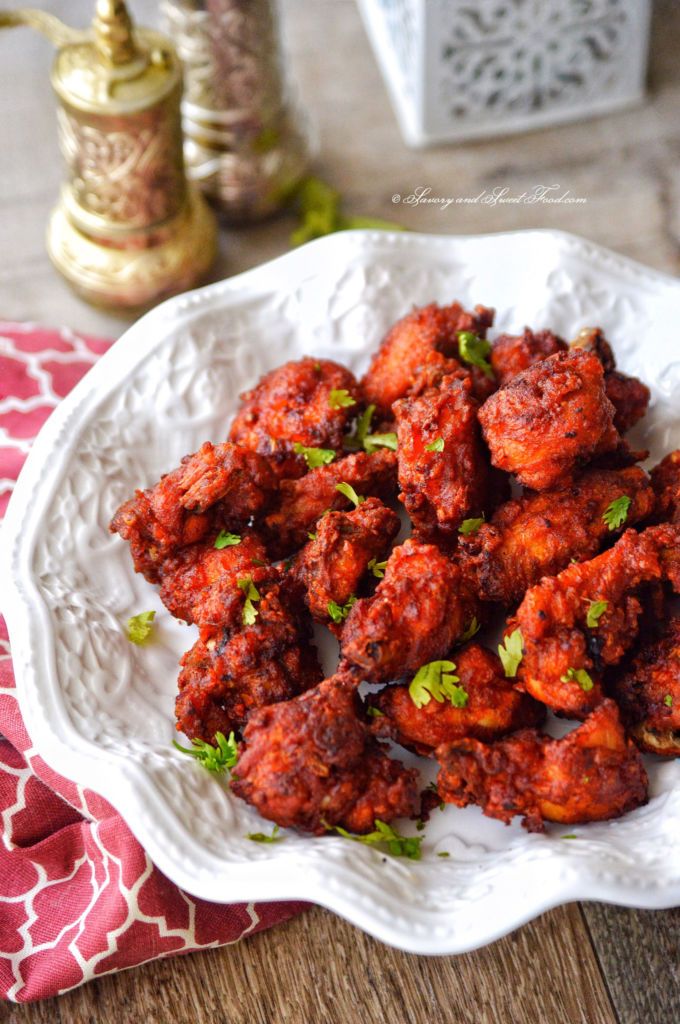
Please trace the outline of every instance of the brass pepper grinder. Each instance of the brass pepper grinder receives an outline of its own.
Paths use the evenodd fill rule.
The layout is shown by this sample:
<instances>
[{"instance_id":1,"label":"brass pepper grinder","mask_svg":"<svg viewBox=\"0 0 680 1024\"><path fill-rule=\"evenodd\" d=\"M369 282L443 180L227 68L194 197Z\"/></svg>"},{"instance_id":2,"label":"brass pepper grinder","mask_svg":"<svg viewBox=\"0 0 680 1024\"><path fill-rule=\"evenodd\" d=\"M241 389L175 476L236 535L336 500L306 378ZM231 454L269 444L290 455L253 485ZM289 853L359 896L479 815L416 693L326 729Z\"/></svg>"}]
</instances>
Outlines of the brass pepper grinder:
<instances>
[{"instance_id":1,"label":"brass pepper grinder","mask_svg":"<svg viewBox=\"0 0 680 1024\"><path fill-rule=\"evenodd\" d=\"M59 142L69 172L47 229L47 248L54 265L81 296L93 303L114 307L141 308L192 286L212 265L216 248L215 220L198 192L187 184L183 160L180 112L182 69L170 41L164 35L132 25L124 0L97 0L95 17L90 31L72 30L48 13L30 9L0 12L0 27L27 25L43 33L58 48L50 77L59 102L58 115Z\"/></svg>"}]
</instances>

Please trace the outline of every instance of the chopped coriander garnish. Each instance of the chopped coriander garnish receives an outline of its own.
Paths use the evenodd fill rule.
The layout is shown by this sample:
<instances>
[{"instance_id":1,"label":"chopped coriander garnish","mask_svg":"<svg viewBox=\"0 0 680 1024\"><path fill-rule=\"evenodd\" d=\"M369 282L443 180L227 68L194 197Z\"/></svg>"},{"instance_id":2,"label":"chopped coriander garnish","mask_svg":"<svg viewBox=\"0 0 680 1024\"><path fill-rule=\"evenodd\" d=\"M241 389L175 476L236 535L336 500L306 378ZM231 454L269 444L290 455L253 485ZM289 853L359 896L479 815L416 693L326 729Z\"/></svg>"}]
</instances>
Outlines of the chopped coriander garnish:
<instances>
[{"instance_id":1,"label":"chopped coriander garnish","mask_svg":"<svg viewBox=\"0 0 680 1024\"><path fill-rule=\"evenodd\" d=\"M244 625L253 625L259 613L254 603L260 600L260 595L253 582L250 577L237 580L237 585L243 592L245 596L245 600L242 613L242 620Z\"/></svg>"},{"instance_id":2,"label":"chopped coriander garnish","mask_svg":"<svg viewBox=\"0 0 680 1024\"><path fill-rule=\"evenodd\" d=\"M329 601L327 607L328 614L334 623L339 623L345 620L351 609L358 599L353 594L344 605L340 605L334 601Z\"/></svg>"},{"instance_id":3,"label":"chopped coriander garnish","mask_svg":"<svg viewBox=\"0 0 680 1024\"><path fill-rule=\"evenodd\" d=\"M629 509L633 499L626 495L621 495L610 503L601 518L611 531L620 527L627 519Z\"/></svg>"},{"instance_id":4,"label":"chopped coriander garnish","mask_svg":"<svg viewBox=\"0 0 680 1024\"><path fill-rule=\"evenodd\" d=\"M274 825L272 832L270 835L260 832L247 834L246 838L252 841L262 843L271 843L280 841L285 837L279 835L279 825Z\"/></svg>"},{"instance_id":5,"label":"chopped coriander garnish","mask_svg":"<svg viewBox=\"0 0 680 1024\"><path fill-rule=\"evenodd\" d=\"M594 686L593 680L589 674L585 669L575 669L570 666L565 675L560 677L562 682L576 682L584 692L588 692L592 690Z\"/></svg>"},{"instance_id":6,"label":"chopped coriander garnish","mask_svg":"<svg viewBox=\"0 0 680 1024\"><path fill-rule=\"evenodd\" d=\"M420 832L424 830L425 826L425 822L421 819L419 819L416 823L416 830Z\"/></svg>"},{"instance_id":7,"label":"chopped coriander garnish","mask_svg":"<svg viewBox=\"0 0 680 1024\"><path fill-rule=\"evenodd\" d=\"M481 629L481 624L474 615L469 625L457 640L458 645L465 643L469 640Z\"/></svg>"},{"instance_id":8,"label":"chopped coriander garnish","mask_svg":"<svg viewBox=\"0 0 680 1024\"><path fill-rule=\"evenodd\" d=\"M464 687L456 685L460 682L459 676L453 674L456 668L455 663L450 661L435 661L422 666L418 671L409 686L409 694L416 707L420 708L429 703L433 697L439 703L443 703L447 698L453 707L464 708L468 701L468 694Z\"/></svg>"},{"instance_id":9,"label":"chopped coriander garnish","mask_svg":"<svg viewBox=\"0 0 680 1024\"><path fill-rule=\"evenodd\" d=\"M601 617L607 609L609 603L606 599L599 601L590 601L586 619L586 623L589 628L597 628Z\"/></svg>"},{"instance_id":10,"label":"chopped coriander garnish","mask_svg":"<svg viewBox=\"0 0 680 1024\"><path fill-rule=\"evenodd\" d=\"M493 370L487 358L491 351L491 347L490 343L473 332L467 331L458 332L459 350L460 358L472 365L479 367L490 380L494 378Z\"/></svg>"},{"instance_id":11,"label":"chopped coriander garnish","mask_svg":"<svg viewBox=\"0 0 680 1024\"><path fill-rule=\"evenodd\" d=\"M309 469L314 469L332 462L336 454L335 450L304 446L296 441L293 446L295 454L302 455Z\"/></svg>"},{"instance_id":12,"label":"chopped coriander garnish","mask_svg":"<svg viewBox=\"0 0 680 1024\"><path fill-rule=\"evenodd\" d=\"M344 447L350 450L357 450L364 446L364 442L370 428L371 421L376 408L374 404L370 404L356 420L355 423L353 433L344 438Z\"/></svg>"},{"instance_id":13,"label":"chopped coriander garnish","mask_svg":"<svg viewBox=\"0 0 680 1024\"><path fill-rule=\"evenodd\" d=\"M447 851L441 851L437 853L437 856L441 858L446 858L450 857L450 853Z\"/></svg>"},{"instance_id":14,"label":"chopped coriander garnish","mask_svg":"<svg viewBox=\"0 0 680 1024\"><path fill-rule=\"evenodd\" d=\"M356 405L356 401L346 389L333 389L329 392L328 399L328 403L331 409L349 408L350 407Z\"/></svg>"},{"instance_id":15,"label":"chopped coriander garnish","mask_svg":"<svg viewBox=\"0 0 680 1024\"><path fill-rule=\"evenodd\" d=\"M315 541L317 538L317 533L315 532L308 532L308 534L307 535L310 541Z\"/></svg>"},{"instance_id":16,"label":"chopped coriander garnish","mask_svg":"<svg viewBox=\"0 0 680 1024\"><path fill-rule=\"evenodd\" d=\"M443 437L439 436L434 440L425 445L425 451L430 452L441 452L444 450L445 444Z\"/></svg>"},{"instance_id":17,"label":"chopped coriander garnish","mask_svg":"<svg viewBox=\"0 0 680 1024\"><path fill-rule=\"evenodd\" d=\"M484 523L484 516L481 517L464 519L458 529L458 532L465 536L476 533Z\"/></svg>"},{"instance_id":18,"label":"chopped coriander garnish","mask_svg":"<svg viewBox=\"0 0 680 1024\"><path fill-rule=\"evenodd\" d=\"M379 562L374 558L369 561L367 568L372 572L373 576L379 579L383 579L385 574L384 571L387 564L387 560Z\"/></svg>"},{"instance_id":19,"label":"chopped coriander garnish","mask_svg":"<svg viewBox=\"0 0 680 1024\"><path fill-rule=\"evenodd\" d=\"M664 696L663 702L666 707L671 708L673 707L673 696L669 693Z\"/></svg>"},{"instance_id":20,"label":"chopped coriander garnish","mask_svg":"<svg viewBox=\"0 0 680 1024\"><path fill-rule=\"evenodd\" d=\"M427 789L435 793L438 797L440 796L437 785L436 781L432 781L428 784ZM446 802L440 799L439 805L439 810L444 811L446 807Z\"/></svg>"},{"instance_id":21,"label":"chopped coriander garnish","mask_svg":"<svg viewBox=\"0 0 680 1024\"><path fill-rule=\"evenodd\" d=\"M239 535L228 532L222 529L217 536L214 543L214 549L221 550L231 546L235 546L241 543L241 538Z\"/></svg>"},{"instance_id":22,"label":"chopped coriander garnish","mask_svg":"<svg viewBox=\"0 0 680 1024\"><path fill-rule=\"evenodd\" d=\"M369 454L375 451L376 447L384 447L394 451L397 451L397 434L393 432L366 435L363 441L364 448Z\"/></svg>"},{"instance_id":23,"label":"chopped coriander garnish","mask_svg":"<svg viewBox=\"0 0 680 1024\"><path fill-rule=\"evenodd\" d=\"M578 836L575 834L565 834L561 836L561 838L567 840L573 840L578 839Z\"/></svg>"},{"instance_id":24,"label":"chopped coriander garnish","mask_svg":"<svg viewBox=\"0 0 680 1024\"><path fill-rule=\"evenodd\" d=\"M215 746L196 738L191 740L192 748L185 748L181 746L173 739L173 744L179 751L194 758L207 770L216 774L233 769L237 762L238 752L234 731L230 732L228 740L222 732L217 731L214 736Z\"/></svg>"},{"instance_id":25,"label":"chopped coriander garnish","mask_svg":"<svg viewBox=\"0 0 680 1024\"><path fill-rule=\"evenodd\" d=\"M156 612L153 610L140 613L129 618L127 622L127 636L129 641L137 645L143 645L152 633L152 625Z\"/></svg>"},{"instance_id":26,"label":"chopped coriander garnish","mask_svg":"<svg viewBox=\"0 0 680 1024\"><path fill-rule=\"evenodd\" d=\"M385 717L384 713L376 707L369 704L366 708L366 712L368 716L372 718Z\"/></svg>"},{"instance_id":27,"label":"chopped coriander garnish","mask_svg":"<svg viewBox=\"0 0 680 1024\"><path fill-rule=\"evenodd\" d=\"M521 630L518 628L504 638L503 644L498 646L498 653L502 663L506 677L511 678L516 677L517 671L523 657L523 639Z\"/></svg>"},{"instance_id":28,"label":"chopped coriander garnish","mask_svg":"<svg viewBox=\"0 0 680 1024\"><path fill-rule=\"evenodd\" d=\"M339 826L335 825L332 829L344 838L369 845L386 844L390 854L394 856L402 856L414 860L420 860L422 855L421 846L424 836L410 837L402 836L388 824L378 819L374 819L375 831L365 835L356 835L351 833Z\"/></svg>"},{"instance_id":29,"label":"chopped coriander garnish","mask_svg":"<svg viewBox=\"0 0 680 1024\"><path fill-rule=\"evenodd\" d=\"M345 482L342 482L336 485L335 489L342 494L358 508L360 504L366 500L363 496L359 496L351 485Z\"/></svg>"},{"instance_id":30,"label":"chopped coriander garnish","mask_svg":"<svg viewBox=\"0 0 680 1024\"><path fill-rule=\"evenodd\" d=\"M257 567L265 567L268 563L263 560L255 558L251 558L251 563Z\"/></svg>"}]
</instances>

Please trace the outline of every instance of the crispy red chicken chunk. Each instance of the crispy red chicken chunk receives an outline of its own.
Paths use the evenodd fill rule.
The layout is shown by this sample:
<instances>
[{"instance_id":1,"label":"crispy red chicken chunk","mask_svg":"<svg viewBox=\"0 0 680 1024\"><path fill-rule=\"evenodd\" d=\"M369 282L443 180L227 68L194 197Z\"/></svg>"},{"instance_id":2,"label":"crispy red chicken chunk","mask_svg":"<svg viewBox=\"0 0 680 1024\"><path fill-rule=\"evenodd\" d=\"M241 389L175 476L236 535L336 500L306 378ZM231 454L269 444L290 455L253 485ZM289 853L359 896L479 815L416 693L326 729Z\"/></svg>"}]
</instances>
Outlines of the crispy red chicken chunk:
<instances>
[{"instance_id":1,"label":"crispy red chicken chunk","mask_svg":"<svg viewBox=\"0 0 680 1024\"><path fill-rule=\"evenodd\" d=\"M642 750L666 757L680 757L680 616L673 617L661 637L648 640L640 649L630 668L617 678L608 688L618 704L629 733Z\"/></svg>"},{"instance_id":2,"label":"crispy red chicken chunk","mask_svg":"<svg viewBox=\"0 0 680 1024\"><path fill-rule=\"evenodd\" d=\"M651 479L657 502L657 516L663 521L670 521L680 526L680 449L668 454L651 472Z\"/></svg>"},{"instance_id":3,"label":"crispy red chicken chunk","mask_svg":"<svg viewBox=\"0 0 680 1024\"><path fill-rule=\"evenodd\" d=\"M389 417L392 404L407 394L425 364L432 361L434 352L443 359L454 359L459 355L458 334L462 331L472 332L483 338L493 321L494 311L478 304L472 313L465 311L459 303L455 302L448 306L433 304L415 309L396 323L386 335L361 382L367 401L375 405L381 416ZM494 386L477 367L467 367L473 377L475 389L480 388L479 398L486 397Z\"/></svg>"},{"instance_id":4,"label":"crispy red chicken chunk","mask_svg":"<svg viewBox=\"0 0 680 1024\"><path fill-rule=\"evenodd\" d=\"M179 553L166 559L162 564L160 598L174 617L190 622L201 621L201 607L209 598L208 591L219 581L226 578L232 587L240 577L250 576L255 566L266 564L267 554L263 543L253 530L246 530L231 537L241 536L238 543L216 549L215 544L219 535L214 533L206 540L182 549Z\"/></svg>"},{"instance_id":5,"label":"crispy red chicken chunk","mask_svg":"<svg viewBox=\"0 0 680 1024\"><path fill-rule=\"evenodd\" d=\"M624 434L634 426L645 414L651 397L650 389L638 379L619 372L616 368L616 362L612 349L600 328L584 328L580 332L570 348L592 352L599 358L604 370L605 391L615 410L614 424L619 433Z\"/></svg>"},{"instance_id":6,"label":"crispy red chicken chunk","mask_svg":"<svg viewBox=\"0 0 680 1024\"><path fill-rule=\"evenodd\" d=\"M458 678L458 706L445 697L440 701L433 697L419 708L411 698L408 685L389 686L369 697L369 704L383 713L373 719L373 731L377 735L392 739L419 754L431 756L436 746L466 737L492 740L515 730L539 725L545 717L545 707L526 695L519 693L505 676L499 657L480 645L474 643L448 655L455 666L455 674Z\"/></svg>"},{"instance_id":7,"label":"crispy red chicken chunk","mask_svg":"<svg viewBox=\"0 0 680 1024\"><path fill-rule=\"evenodd\" d=\"M313 470L300 479L282 480L276 506L265 520L268 544L272 552L280 558L305 545L318 520L327 512L352 508L352 502L336 489L339 483L349 484L361 497L373 496L387 499L396 492L396 453L385 448L371 453L359 452Z\"/></svg>"},{"instance_id":8,"label":"crispy red chicken chunk","mask_svg":"<svg viewBox=\"0 0 680 1024\"><path fill-rule=\"evenodd\" d=\"M621 445L621 439L613 424L614 408L605 393L602 365L594 354L581 351L559 353L529 367L492 395L480 409L479 420L495 466L514 475L524 486L539 490L546 490L565 483L594 456L615 450Z\"/></svg>"},{"instance_id":9,"label":"crispy red chicken chunk","mask_svg":"<svg viewBox=\"0 0 680 1024\"><path fill-rule=\"evenodd\" d=\"M284 364L266 374L254 388L241 395L242 404L235 417L229 435L231 441L265 455L279 478L301 477L308 470L304 458L293 451L295 442L305 447L331 449L340 453L348 425L361 407L362 397L356 379L348 369L330 360L307 357Z\"/></svg>"},{"instance_id":10,"label":"crispy red chicken chunk","mask_svg":"<svg viewBox=\"0 0 680 1024\"><path fill-rule=\"evenodd\" d=\"M480 806L486 815L508 823L517 815L523 815L522 825L530 831L543 832L545 821L578 824L615 818L646 803L648 782L642 760L633 742L626 738L615 702L606 699L580 726L561 739L554 739L529 728L490 745L471 738L440 746L435 753L441 767L438 779L438 791L444 801L462 807L472 804Z\"/></svg>"},{"instance_id":11,"label":"crispy red chicken chunk","mask_svg":"<svg viewBox=\"0 0 680 1024\"><path fill-rule=\"evenodd\" d=\"M574 558L583 561L596 555L606 541L619 534L622 527L613 532L603 517L610 503L624 495L632 498L625 524L629 526L648 517L654 508L654 496L648 475L637 466L620 470L587 470L568 487L540 492L529 492L498 507L490 522L460 539L460 556L463 572L474 579L480 599L514 606L521 600L525 592L546 576L554 575L567 567Z\"/></svg>"},{"instance_id":12,"label":"crispy red chicken chunk","mask_svg":"<svg viewBox=\"0 0 680 1024\"><path fill-rule=\"evenodd\" d=\"M129 542L135 569L151 582L160 582L163 562L188 545L202 541L212 530L242 528L253 517L260 516L271 502L276 486L276 479L265 459L256 453L229 443L214 445L206 441L196 453L185 457L177 469L166 475L152 488L136 491L135 497L122 504L113 517L109 529Z\"/></svg>"},{"instance_id":13,"label":"crispy red chicken chunk","mask_svg":"<svg viewBox=\"0 0 680 1024\"><path fill-rule=\"evenodd\" d=\"M311 643L309 629L288 602L283 600L280 585L276 583L263 583L255 573L253 579L257 593L255 622L245 625L242 618L247 594L234 584L229 587L231 600L222 600L223 620L221 624L203 625L198 641L182 658L176 705L177 728L189 737L212 742L217 731L228 735L231 730L239 731L255 708L289 699L318 683L321 676L315 649Z\"/></svg>"},{"instance_id":14,"label":"crispy red chicken chunk","mask_svg":"<svg viewBox=\"0 0 680 1024\"><path fill-rule=\"evenodd\" d=\"M616 665L633 644L638 634L644 584L665 580L680 594L680 527L663 525L650 528L639 534L632 530L627 530L613 548L586 562L573 564L555 577L547 577L527 592L509 629L515 624L521 631L524 653L519 671L521 687L556 711L571 717L584 717L601 699L601 675L606 667ZM593 620L594 608L599 612Z\"/></svg>"},{"instance_id":15,"label":"crispy red chicken chunk","mask_svg":"<svg viewBox=\"0 0 680 1024\"><path fill-rule=\"evenodd\" d=\"M490 467L477 420L478 404L471 395L471 381L448 376L443 378L438 387L428 388L416 397L407 397L394 403L398 437L398 476L402 501L419 537L429 541L451 543L457 539L458 527L465 518L480 515L488 508L490 485Z\"/></svg>"},{"instance_id":16,"label":"crispy red chicken chunk","mask_svg":"<svg viewBox=\"0 0 680 1024\"><path fill-rule=\"evenodd\" d=\"M359 716L354 685L335 677L296 699L263 708L249 718L240 750L236 777L231 784L232 790L258 810L261 815L283 827L293 827L319 835L335 824L356 833L372 832L376 818L385 822L418 813L420 801L417 772L388 757Z\"/></svg>"},{"instance_id":17,"label":"crispy red chicken chunk","mask_svg":"<svg viewBox=\"0 0 680 1024\"><path fill-rule=\"evenodd\" d=\"M424 664L443 656L468 626L473 613L462 594L460 569L433 545L408 540L393 550L387 564L384 576L372 597L360 600L351 609L342 634L342 656L362 673L369 682L385 682L415 671Z\"/></svg>"},{"instance_id":18,"label":"crispy red chicken chunk","mask_svg":"<svg viewBox=\"0 0 680 1024\"><path fill-rule=\"evenodd\" d=\"M396 513L387 507L377 498L368 498L351 512L331 512L318 522L315 537L305 547L291 569L291 574L303 587L306 604L315 620L327 624L337 633L342 628L337 619L337 609L343 609L351 599L357 597L360 585L371 561L375 564L384 559L400 528L400 520ZM328 609L336 607L336 620Z\"/></svg>"},{"instance_id":19,"label":"crispy red chicken chunk","mask_svg":"<svg viewBox=\"0 0 680 1024\"><path fill-rule=\"evenodd\" d=\"M550 330L532 331L529 327L525 327L521 335L500 334L495 340L489 358L493 371L500 386L505 385L518 374L532 365L568 348L567 343Z\"/></svg>"}]
</instances>

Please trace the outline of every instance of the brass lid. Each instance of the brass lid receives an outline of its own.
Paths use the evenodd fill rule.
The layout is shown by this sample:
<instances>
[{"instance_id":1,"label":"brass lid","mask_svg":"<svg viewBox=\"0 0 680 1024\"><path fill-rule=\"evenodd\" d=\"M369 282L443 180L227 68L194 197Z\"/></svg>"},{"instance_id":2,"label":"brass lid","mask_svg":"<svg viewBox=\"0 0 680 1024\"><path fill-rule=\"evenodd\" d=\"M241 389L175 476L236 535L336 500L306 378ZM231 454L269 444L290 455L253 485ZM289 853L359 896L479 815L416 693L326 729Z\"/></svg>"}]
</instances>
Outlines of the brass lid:
<instances>
[{"instance_id":1,"label":"brass lid","mask_svg":"<svg viewBox=\"0 0 680 1024\"><path fill-rule=\"evenodd\" d=\"M52 85L62 102L84 112L117 116L130 114L153 106L181 84L181 68L170 41L162 34L146 29L134 29L125 4L122 0L98 0L91 32L73 34L57 52L51 73Z\"/></svg>"}]
</instances>

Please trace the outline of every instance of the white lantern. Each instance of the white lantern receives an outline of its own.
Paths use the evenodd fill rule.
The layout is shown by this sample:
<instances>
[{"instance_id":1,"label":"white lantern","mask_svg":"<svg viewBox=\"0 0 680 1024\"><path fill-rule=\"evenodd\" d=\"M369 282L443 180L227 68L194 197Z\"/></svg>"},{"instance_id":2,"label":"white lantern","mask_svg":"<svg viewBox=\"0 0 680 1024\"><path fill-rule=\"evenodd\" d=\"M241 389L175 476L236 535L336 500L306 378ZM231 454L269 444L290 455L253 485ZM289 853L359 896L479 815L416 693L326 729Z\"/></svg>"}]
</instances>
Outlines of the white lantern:
<instances>
[{"instance_id":1,"label":"white lantern","mask_svg":"<svg viewBox=\"0 0 680 1024\"><path fill-rule=\"evenodd\" d=\"M368 34L387 84L405 141L413 146L504 134L595 116L641 102L644 92L651 0L358 0Z\"/></svg>"}]
</instances>

